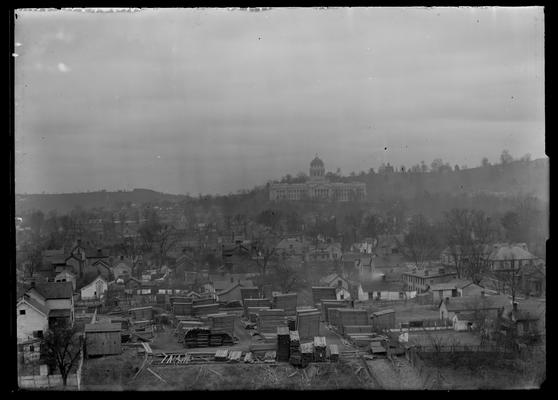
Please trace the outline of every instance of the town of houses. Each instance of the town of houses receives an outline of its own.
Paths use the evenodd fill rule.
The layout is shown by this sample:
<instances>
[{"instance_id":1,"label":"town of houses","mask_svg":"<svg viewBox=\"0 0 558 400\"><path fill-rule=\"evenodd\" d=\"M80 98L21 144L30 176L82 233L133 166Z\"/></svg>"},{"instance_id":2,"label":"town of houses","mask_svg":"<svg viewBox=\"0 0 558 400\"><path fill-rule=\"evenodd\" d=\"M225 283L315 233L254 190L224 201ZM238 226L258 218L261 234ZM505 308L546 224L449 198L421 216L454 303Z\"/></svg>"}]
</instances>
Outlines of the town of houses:
<instances>
[{"instance_id":1,"label":"town of houses","mask_svg":"<svg viewBox=\"0 0 558 400\"><path fill-rule=\"evenodd\" d=\"M90 218L68 230L59 249L48 245L31 250L31 243L48 240L47 234L33 232L18 220L17 302L16 307L19 374L19 386L31 388L57 387L64 379L64 385L88 389L87 365L131 353L139 366L147 358L150 366L137 367L137 374L166 383L158 369L164 362L185 365L203 356L209 366L213 362L287 364L301 368L322 362L341 362L352 350L366 356L374 374L374 361L399 359L413 366L417 355L443 345L475 351L517 352L536 347L545 340L545 295L546 289L545 260L532 254L525 243L489 242L472 247L446 246L418 262L406 250L410 227L373 236L358 235L352 240L307 228L314 216L311 210L297 226L287 228L265 218L227 218L219 207L195 209L195 217L169 204L153 207L143 218L132 219L133 204L108 226L102 218ZM82 338L80 355L63 375L50 355L53 350L49 333L66 329ZM325 185L321 160L311 162L312 186ZM472 262L482 265L481 274L471 275L464 272ZM149 243L150 218L156 218L156 228ZM348 200L347 196L332 201L334 206ZM291 196L285 204L302 200ZM273 188L271 202L278 195Z\"/></svg>"}]
</instances>

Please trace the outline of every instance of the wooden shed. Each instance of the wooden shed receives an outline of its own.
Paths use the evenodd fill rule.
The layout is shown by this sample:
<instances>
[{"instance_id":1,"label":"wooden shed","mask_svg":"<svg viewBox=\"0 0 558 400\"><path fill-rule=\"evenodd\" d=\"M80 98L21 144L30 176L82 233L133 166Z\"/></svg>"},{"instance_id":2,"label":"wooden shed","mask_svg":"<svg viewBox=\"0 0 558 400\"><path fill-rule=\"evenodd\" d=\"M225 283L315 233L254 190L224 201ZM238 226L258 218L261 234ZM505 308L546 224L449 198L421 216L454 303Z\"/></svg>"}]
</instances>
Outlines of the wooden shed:
<instances>
[{"instance_id":1,"label":"wooden shed","mask_svg":"<svg viewBox=\"0 0 558 400\"><path fill-rule=\"evenodd\" d=\"M86 351L87 357L94 356L98 356L121 354L121 327L120 323L113 323L101 322L103 323L87 324L85 326Z\"/></svg>"}]
</instances>

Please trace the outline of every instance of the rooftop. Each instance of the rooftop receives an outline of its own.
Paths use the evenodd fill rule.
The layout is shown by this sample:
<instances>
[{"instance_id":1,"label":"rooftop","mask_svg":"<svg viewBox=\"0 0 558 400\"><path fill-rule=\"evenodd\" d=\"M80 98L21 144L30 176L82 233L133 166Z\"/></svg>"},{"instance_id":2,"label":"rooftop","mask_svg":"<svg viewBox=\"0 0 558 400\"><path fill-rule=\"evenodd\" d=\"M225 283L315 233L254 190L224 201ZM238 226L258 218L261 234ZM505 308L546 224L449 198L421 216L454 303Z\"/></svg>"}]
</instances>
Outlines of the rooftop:
<instances>
[{"instance_id":1,"label":"rooftop","mask_svg":"<svg viewBox=\"0 0 558 400\"><path fill-rule=\"evenodd\" d=\"M101 322L102 323L86 324L85 327L85 332L117 332L121 331L121 323Z\"/></svg>"},{"instance_id":2,"label":"rooftop","mask_svg":"<svg viewBox=\"0 0 558 400\"><path fill-rule=\"evenodd\" d=\"M34 288L38 293L46 299L65 299L72 298L73 294L73 286L71 282L46 282L36 284Z\"/></svg>"}]
</instances>

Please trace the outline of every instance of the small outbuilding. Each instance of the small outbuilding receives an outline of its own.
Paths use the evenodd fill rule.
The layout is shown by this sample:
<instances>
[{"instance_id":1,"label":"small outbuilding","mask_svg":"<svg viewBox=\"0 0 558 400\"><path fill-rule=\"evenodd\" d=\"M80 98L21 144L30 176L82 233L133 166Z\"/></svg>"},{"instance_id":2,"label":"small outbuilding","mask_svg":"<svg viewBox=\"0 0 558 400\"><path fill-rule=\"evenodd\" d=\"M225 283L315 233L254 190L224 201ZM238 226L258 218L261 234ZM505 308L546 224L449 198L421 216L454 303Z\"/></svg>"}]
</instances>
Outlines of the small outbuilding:
<instances>
[{"instance_id":1,"label":"small outbuilding","mask_svg":"<svg viewBox=\"0 0 558 400\"><path fill-rule=\"evenodd\" d=\"M86 353L88 357L93 356L100 356L120 354L121 352L121 323L99 322L101 323L86 324L85 327Z\"/></svg>"}]
</instances>

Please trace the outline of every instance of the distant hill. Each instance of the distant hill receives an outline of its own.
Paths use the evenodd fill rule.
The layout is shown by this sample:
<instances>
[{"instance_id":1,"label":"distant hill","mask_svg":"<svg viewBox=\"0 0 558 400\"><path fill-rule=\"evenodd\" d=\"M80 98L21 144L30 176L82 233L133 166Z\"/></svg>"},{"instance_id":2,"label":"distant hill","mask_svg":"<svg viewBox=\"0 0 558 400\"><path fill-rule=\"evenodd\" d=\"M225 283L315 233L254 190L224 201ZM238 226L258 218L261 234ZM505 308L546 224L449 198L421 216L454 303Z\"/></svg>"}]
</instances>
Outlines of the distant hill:
<instances>
[{"instance_id":1,"label":"distant hill","mask_svg":"<svg viewBox=\"0 0 558 400\"><path fill-rule=\"evenodd\" d=\"M473 168L455 171L419 173L400 173L374 174L347 178L351 181L358 181L367 183L367 199L373 202L389 199L399 198L409 200L429 194L459 195L466 194L484 194L496 197L510 197L529 194L546 202L549 196L549 177L548 158L529 161L515 161L508 164ZM135 189L131 191L122 191L112 192L102 191L82 193L16 195L16 215L35 209L46 213L54 209L60 214L67 213L77 206L87 209L99 207L110 208L126 202L140 204L162 202L178 202L189 198L185 195L175 195L162 193L147 189ZM251 202L254 193L242 195L235 195L235 202ZM258 197L257 203L261 205L266 202L267 196L262 192Z\"/></svg>"},{"instance_id":2,"label":"distant hill","mask_svg":"<svg viewBox=\"0 0 558 400\"><path fill-rule=\"evenodd\" d=\"M15 204L16 214L24 213L30 210L40 210L46 213L51 210L55 210L60 214L68 213L77 206L87 209L103 207L109 209L121 203L133 203L140 204L162 202L164 201L175 202L188 198L186 195L175 195L162 193L147 189L135 189L131 191L121 191L113 192L101 191L82 193L40 194L26 194L28 195L17 194Z\"/></svg>"}]
</instances>

